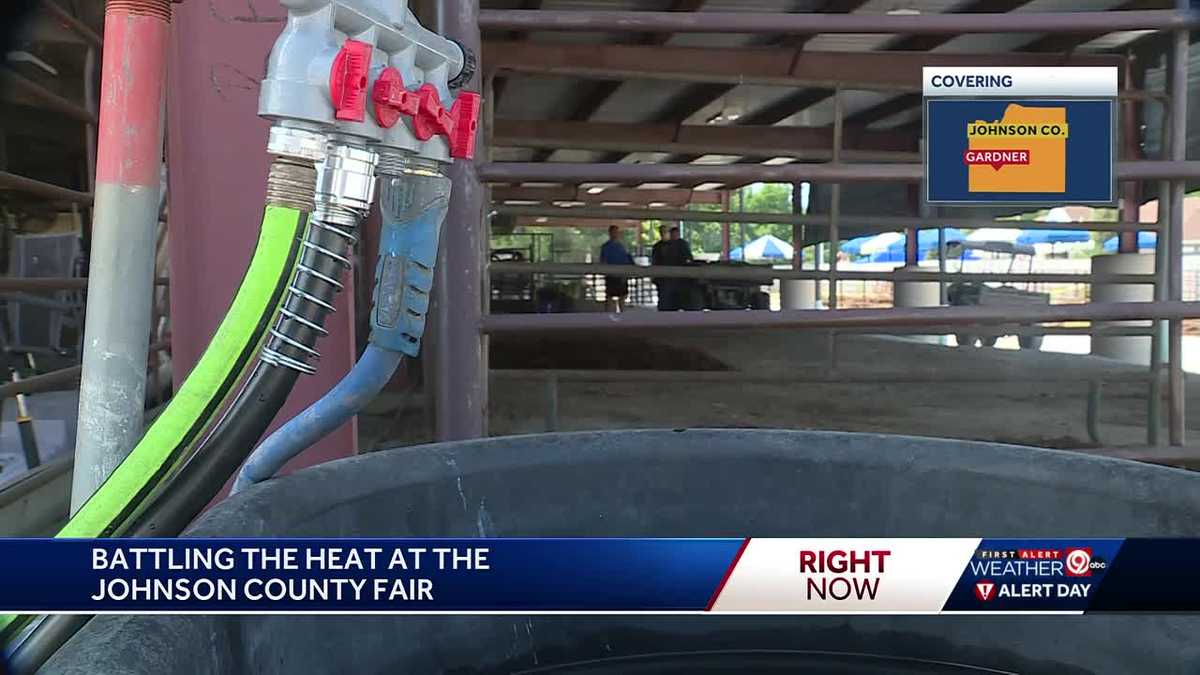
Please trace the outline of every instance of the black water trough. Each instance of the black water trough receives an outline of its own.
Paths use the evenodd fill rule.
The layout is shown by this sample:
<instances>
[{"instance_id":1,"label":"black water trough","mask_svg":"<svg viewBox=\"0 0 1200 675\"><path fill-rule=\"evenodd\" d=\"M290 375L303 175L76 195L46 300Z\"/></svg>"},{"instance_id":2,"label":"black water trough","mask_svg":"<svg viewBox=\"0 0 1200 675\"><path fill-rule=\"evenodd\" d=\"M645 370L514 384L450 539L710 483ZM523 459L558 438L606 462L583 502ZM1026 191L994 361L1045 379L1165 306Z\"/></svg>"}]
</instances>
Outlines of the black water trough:
<instances>
[{"instance_id":1,"label":"black water trough","mask_svg":"<svg viewBox=\"0 0 1200 675\"><path fill-rule=\"evenodd\" d=\"M1068 453L1002 445L882 435L752 430L691 430L549 434L404 448L338 461L264 484L216 507L191 528L189 536L881 536L1143 536L1200 534L1200 476L1189 472ZM893 673L1200 673L1200 617L1174 616L851 617L391 616L108 616L94 619L46 665L44 672L77 674L244 673Z\"/></svg>"}]
</instances>

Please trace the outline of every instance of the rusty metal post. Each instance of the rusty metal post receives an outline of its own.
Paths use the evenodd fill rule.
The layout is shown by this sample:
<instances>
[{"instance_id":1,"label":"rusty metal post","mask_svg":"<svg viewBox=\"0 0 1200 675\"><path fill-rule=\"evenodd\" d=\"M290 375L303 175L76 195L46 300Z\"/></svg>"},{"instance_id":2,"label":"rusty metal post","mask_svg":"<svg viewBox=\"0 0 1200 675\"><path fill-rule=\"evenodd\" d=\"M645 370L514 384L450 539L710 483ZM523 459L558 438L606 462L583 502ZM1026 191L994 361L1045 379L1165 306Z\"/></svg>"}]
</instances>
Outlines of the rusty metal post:
<instances>
[{"instance_id":1,"label":"rusty metal post","mask_svg":"<svg viewBox=\"0 0 1200 675\"><path fill-rule=\"evenodd\" d=\"M793 269L798 270L803 269L803 249L805 240L804 233L804 225L797 223L792 223L792 234L793 258L792 262ZM794 182L792 185L792 195L791 199L792 213L795 215L803 215L804 210L802 200L802 182Z\"/></svg>"},{"instance_id":2,"label":"rusty metal post","mask_svg":"<svg viewBox=\"0 0 1200 675\"><path fill-rule=\"evenodd\" d=\"M1147 444L1151 446L1161 446L1161 402L1163 387L1163 372L1165 347L1167 342L1168 328L1166 322L1156 321L1152 323L1150 372L1151 376L1149 386L1147 416ZM1158 234L1156 238L1154 300L1160 302L1167 300L1169 282L1170 254L1169 238L1170 182L1160 181L1158 185ZM1168 134L1169 116L1164 106L1162 130Z\"/></svg>"},{"instance_id":3,"label":"rusty metal post","mask_svg":"<svg viewBox=\"0 0 1200 675\"><path fill-rule=\"evenodd\" d=\"M96 98L95 94L96 84L96 60L97 56L96 47L90 45L86 52L83 79L83 87L84 105L90 114L98 118ZM86 178L89 192L95 192L96 148L97 139L95 123L90 122L85 125L84 133Z\"/></svg>"},{"instance_id":4,"label":"rusty metal post","mask_svg":"<svg viewBox=\"0 0 1200 675\"><path fill-rule=\"evenodd\" d=\"M163 106L166 92L166 65L171 13L170 0L108 0L105 15L96 185L77 435L71 497L71 512L75 513L132 449L143 432L144 391L149 344L156 237L161 189L160 169L164 134Z\"/></svg>"},{"instance_id":5,"label":"rusty metal post","mask_svg":"<svg viewBox=\"0 0 1200 675\"><path fill-rule=\"evenodd\" d=\"M480 438L486 435L487 393L487 342L480 330L483 312L483 276L487 241L483 209L484 193L473 162L460 161L452 164L448 172L454 182L443 237L435 286L437 347L434 354L435 420L435 438L440 441ZM454 40L476 55L480 54L479 0L442 0L438 5L438 32ZM463 86L469 89L478 86L479 79L477 74ZM478 145L485 154L486 137Z\"/></svg>"},{"instance_id":6,"label":"rusty metal post","mask_svg":"<svg viewBox=\"0 0 1200 675\"><path fill-rule=\"evenodd\" d=\"M1167 74L1170 84L1170 161L1186 160L1189 31L1181 28L1174 32ZM1169 437L1171 445L1182 446L1185 442L1185 385L1182 367L1182 347L1183 327L1181 319L1172 319L1169 324ZM1169 258L1170 264L1168 300L1181 301L1183 294L1182 247L1184 202L1186 181L1176 177L1171 183ZM1177 9L1188 10L1188 0L1177 0Z\"/></svg>"},{"instance_id":7,"label":"rusty metal post","mask_svg":"<svg viewBox=\"0 0 1200 675\"><path fill-rule=\"evenodd\" d=\"M836 182L831 185L831 201L829 227L830 264L829 273L829 309L838 309L837 263L840 246L839 223L841 208L841 184ZM843 142L844 112L844 103L840 85L834 92L834 108L832 158L834 164L840 163ZM836 350L833 342L837 339L831 332L829 340L831 354Z\"/></svg>"},{"instance_id":8,"label":"rusty metal post","mask_svg":"<svg viewBox=\"0 0 1200 675\"><path fill-rule=\"evenodd\" d=\"M1121 155L1124 160L1140 159L1140 145L1138 141L1140 134L1139 103L1129 99L1122 101L1120 110L1122 146ZM1138 219L1140 200L1140 184L1135 181L1128 181L1121 184L1120 210L1118 219L1126 219L1131 213L1134 220ZM1118 253L1138 253L1138 232L1120 232L1118 236ZM1124 71L1124 89L1131 90L1134 86L1135 71L1132 57L1125 60Z\"/></svg>"}]
</instances>

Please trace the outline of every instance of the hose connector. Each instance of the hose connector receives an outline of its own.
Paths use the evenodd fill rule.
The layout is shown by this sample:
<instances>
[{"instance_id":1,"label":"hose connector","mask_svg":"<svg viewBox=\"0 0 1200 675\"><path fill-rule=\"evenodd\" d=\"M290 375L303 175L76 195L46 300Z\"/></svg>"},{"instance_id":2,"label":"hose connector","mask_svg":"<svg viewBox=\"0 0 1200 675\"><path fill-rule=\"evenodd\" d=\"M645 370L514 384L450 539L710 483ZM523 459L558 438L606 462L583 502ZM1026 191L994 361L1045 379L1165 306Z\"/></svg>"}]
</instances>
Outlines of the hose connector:
<instances>
[{"instance_id":1,"label":"hose connector","mask_svg":"<svg viewBox=\"0 0 1200 675\"><path fill-rule=\"evenodd\" d=\"M327 142L323 134L304 129L275 125L269 131L267 150L273 158L268 175L266 202L271 205L294 209L306 213L311 213L315 209L314 194L316 187L317 165L324 161Z\"/></svg>"},{"instance_id":2,"label":"hose connector","mask_svg":"<svg viewBox=\"0 0 1200 675\"><path fill-rule=\"evenodd\" d=\"M378 154L366 147L335 142L328 146L325 160L318 173L314 217L319 220L347 227L356 227L369 210L374 197L375 185L375 172L379 159Z\"/></svg>"},{"instance_id":3,"label":"hose connector","mask_svg":"<svg viewBox=\"0 0 1200 675\"><path fill-rule=\"evenodd\" d=\"M371 330L369 341L373 344L414 357L418 355L425 327L441 229L447 212L451 186L451 180L442 173L440 163L394 153L385 153L380 172L382 185L380 204L382 219L379 256L376 267L376 281L370 318Z\"/></svg>"},{"instance_id":4,"label":"hose connector","mask_svg":"<svg viewBox=\"0 0 1200 675\"><path fill-rule=\"evenodd\" d=\"M295 273L261 356L264 362L310 375L317 369L309 362L321 356L315 347L316 341L328 332L324 327L325 318L335 311L334 300L343 287L342 276L351 266L352 250L357 240L357 227L365 217L374 197L375 171L379 156L369 149L335 140L326 144L324 162L316 169L314 205Z\"/></svg>"}]
</instances>

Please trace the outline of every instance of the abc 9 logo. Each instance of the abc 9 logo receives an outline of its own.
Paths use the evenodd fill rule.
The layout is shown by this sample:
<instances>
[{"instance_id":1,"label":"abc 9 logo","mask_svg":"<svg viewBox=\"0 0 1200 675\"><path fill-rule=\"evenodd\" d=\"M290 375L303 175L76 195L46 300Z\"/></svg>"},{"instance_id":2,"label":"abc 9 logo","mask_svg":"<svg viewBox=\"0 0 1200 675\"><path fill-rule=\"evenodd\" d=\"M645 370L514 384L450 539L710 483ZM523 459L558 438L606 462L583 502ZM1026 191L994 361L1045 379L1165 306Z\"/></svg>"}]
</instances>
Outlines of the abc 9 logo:
<instances>
[{"instance_id":1,"label":"abc 9 logo","mask_svg":"<svg viewBox=\"0 0 1200 675\"><path fill-rule=\"evenodd\" d=\"M1067 576L1090 576L1094 570L1102 570L1106 568L1106 563L1101 560L1093 560L1090 548L1074 548L1067 549L1064 564L1065 572Z\"/></svg>"}]
</instances>

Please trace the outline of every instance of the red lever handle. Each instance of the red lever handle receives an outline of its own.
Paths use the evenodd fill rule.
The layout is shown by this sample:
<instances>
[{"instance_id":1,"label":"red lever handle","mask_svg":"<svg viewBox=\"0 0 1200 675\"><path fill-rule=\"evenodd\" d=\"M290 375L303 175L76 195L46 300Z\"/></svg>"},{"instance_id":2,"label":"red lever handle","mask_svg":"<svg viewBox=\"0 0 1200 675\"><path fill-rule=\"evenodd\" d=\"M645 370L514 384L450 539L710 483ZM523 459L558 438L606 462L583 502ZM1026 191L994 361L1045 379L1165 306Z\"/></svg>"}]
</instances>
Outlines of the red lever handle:
<instances>
[{"instance_id":1,"label":"red lever handle","mask_svg":"<svg viewBox=\"0 0 1200 675\"><path fill-rule=\"evenodd\" d=\"M448 135L450 156L456 158L469 159L473 158L475 151L478 120L482 100L480 94L473 92L461 92L451 108L450 116L453 121L452 129Z\"/></svg>"},{"instance_id":2,"label":"red lever handle","mask_svg":"<svg viewBox=\"0 0 1200 675\"><path fill-rule=\"evenodd\" d=\"M442 104L437 89L431 84L424 84L414 93L405 88L402 76L396 68L389 67L384 69L374 84L371 95L376 120L384 128L390 128L395 125L401 115L412 116L413 135L420 141L427 141L437 135L446 136L451 158L470 159L475 155L476 133L481 103L481 95L471 92L461 92L448 112Z\"/></svg>"},{"instance_id":3,"label":"red lever handle","mask_svg":"<svg viewBox=\"0 0 1200 675\"><path fill-rule=\"evenodd\" d=\"M450 156L454 158L469 159L473 157L475 150L475 139L481 99L478 93L462 92L448 112L442 105L436 89L431 85L425 84L418 90L419 100L418 110L414 118L414 135L420 140L425 141L436 135L447 136Z\"/></svg>"},{"instance_id":4,"label":"red lever handle","mask_svg":"<svg viewBox=\"0 0 1200 675\"><path fill-rule=\"evenodd\" d=\"M419 100L416 94L406 89L400 72L395 67L389 67L384 69L376 81L372 93L375 115L376 119L383 128L390 128L395 125L401 114L413 116L417 113Z\"/></svg>"},{"instance_id":5,"label":"red lever handle","mask_svg":"<svg viewBox=\"0 0 1200 675\"><path fill-rule=\"evenodd\" d=\"M347 39L333 61L330 75L329 88L334 110L334 117L338 120L361 122L365 119L367 76L373 47L368 43Z\"/></svg>"}]
</instances>

